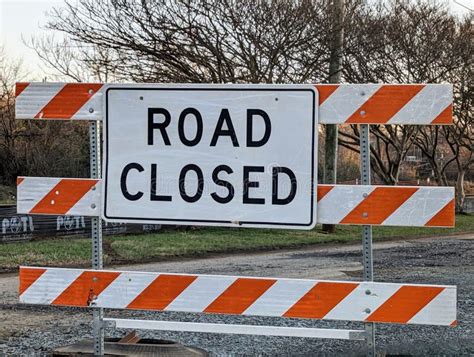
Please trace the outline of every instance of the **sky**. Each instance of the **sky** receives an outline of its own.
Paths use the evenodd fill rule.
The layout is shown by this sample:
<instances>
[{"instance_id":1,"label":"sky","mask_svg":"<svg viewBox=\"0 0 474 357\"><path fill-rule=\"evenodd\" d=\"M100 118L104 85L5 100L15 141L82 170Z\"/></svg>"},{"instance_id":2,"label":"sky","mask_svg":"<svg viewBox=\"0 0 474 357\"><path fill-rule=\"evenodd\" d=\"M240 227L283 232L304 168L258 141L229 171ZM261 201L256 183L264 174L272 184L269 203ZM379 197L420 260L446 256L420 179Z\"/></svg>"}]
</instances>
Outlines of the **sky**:
<instances>
[{"instance_id":1,"label":"sky","mask_svg":"<svg viewBox=\"0 0 474 357\"><path fill-rule=\"evenodd\" d=\"M51 70L43 64L34 51L28 48L24 43L22 39L30 39L33 35L37 36L45 33L44 26L47 21L47 17L46 13L54 7L62 6L63 0L0 0L0 45L4 46L9 57L13 59L22 59L30 81L37 80L42 80ZM461 4L469 8L474 8L474 0L447 0L453 11L461 15L468 13L469 10L458 4Z\"/></svg>"},{"instance_id":2,"label":"sky","mask_svg":"<svg viewBox=\"0 0 474 357\"><path fill-rule=\"evenodd\" d=\"M0 44L4 46L10 59L22 59L25 68L29 76L28 80L42 80L48 71L48 69L37 56L35 52L27 47L23 42L22 37L28 39L35 35L40 35L46 32L42 29L47 21L46 12L51 10L55 6L60 6L64 0L0 0Z\"/></svg>"}]
</instances>

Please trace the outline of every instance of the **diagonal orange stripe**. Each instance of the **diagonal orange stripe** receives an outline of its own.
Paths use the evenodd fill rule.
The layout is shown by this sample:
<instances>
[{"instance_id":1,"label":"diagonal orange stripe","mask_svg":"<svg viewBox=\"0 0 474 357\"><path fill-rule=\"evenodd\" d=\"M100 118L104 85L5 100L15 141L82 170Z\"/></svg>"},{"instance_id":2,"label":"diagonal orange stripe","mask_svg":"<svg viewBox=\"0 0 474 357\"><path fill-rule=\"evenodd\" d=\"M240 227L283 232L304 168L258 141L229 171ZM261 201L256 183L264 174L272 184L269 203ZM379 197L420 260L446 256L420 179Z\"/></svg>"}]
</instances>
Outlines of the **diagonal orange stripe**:
<instances>
[{"instance_id":1,"label":"diagonal orange stripe","mask_svg":"<svg viewBox=\"0 0 474 357\"><path fill-rule=\"evenodd\" d=\"M449 325L453 327L457 326L457 320L455 320Z\"/></svg>"},{"instance_id":2,"label":"diagonal orange stripe","mask_svg":"<svg viewBox=\"0 0 474 357\"><path fill-rule=\"evenodd\" d=\"M34 214L65 214L98 182L98 180L88 179L62 179L50 192L35 205L29 213Z\"/></svg>"},{"instance_id":3,"label":"diagonal orange stripe","mask_svg":"<svg viewBox=\"0 0 474 357\"><path fill-rule=\"evenodd\" d=\"M369 316L365 321L372 322L402 323L406 323L411 319L424 307L445 289L441 287L417 286L403 286L397 291L391 297Z\"/></svg>"},{"instance_id":4,"label":"diagonal orange stripe","mask_svg":"<svg viewBox=\"0 0 474 357\"><path fill-rule=\"evenodd\" d=\"M163 310L191 284L198 277L194 276L161 274L136 297L127 307L127 309Z\"/></svg>"},{"instance_id":5,"label":"diagonal orange stripe","mask_svg":"<svg viewBox=\"0 0 474 357\"><path fill-rule=\"evenodd\" d=\"M387 122L404 106L420 91L424 88L424 85L383 85L380 89L375 92L367 101L346 120L346 123L370 123L374 124L378 123L382 124Z\"/></svg>"},{"instance_id":6,"label":"diagonal orange stripe","mask_svg":"<svg viewBox=\"0 0 474 357\"><path fill-rule=\"evenodd\" d=\"M51 101L34 117L36 118L61 119L70 119L104 84L92 83L68 83L61 89L57 95L53 97ZM90 94L89 91L93 91Z\"/></svg>"},{"instance_id":7,"label":"diagonal orange stripe","mask_svg":"<svg viewBox=\"0 0 474 357\"><path fill-rule=\"evenodd\" d=\"M440 227L453 227L455 224L455 200L453 199L447 204L434 216L425 224L425 226Z\"/></svg>"},{"instance_id":8,"label":"diagonal orange stripe","mask_svg":"<svg viewBox=\"0 0 474 357\"><path fill-rule=\"evenodd\" d=\"M316 87L318 91L319 101L319 105L321 105L336 89L340 86L336 84L337 85L318 85L314 86Z\"/></svg>"},{"instance_id":9,"label":"diagonal orange stripe","mask_svg":"<svg viewBox=\"0 0 474 357\"><path fill-rule=\"evenodd\" d=\"M432 124L452 124L453 122L453 108L451 103L450 105L445 108L431 123Z\"/></svg>"},{"instance_id":10,"label":"diagonal orange stripe","mask_svg":"<svg viewBox=\"0 0 474 357\"><path fill-rule=\"evenodd\" d=\"M267 290L277 281L273 279L238 278L216 299L203 311L209 313L241 314L251 305Z\"/></svg>"},{"instance_id":11,"label":"diagonal orange stripe","mask_svg":"<svg viewBox=\"0 0 474 357\"><path fill-rule=\"evenodd\" d=\"M317 185L317 202L318 202L330 191L336 186L332 185Z\"/></svg>"},{"instance_id":12,"label":"diagonal orange stripe","mask_svg":"<svg viewBox=\"0 0 474 357\"><path fill-rule=\"evenodd\" d=\"M341 220L340 224L380 224L384 221L407 200L419 189L415 187L378 187L373 191L357 206L345 217Z\"/></svg>"},{"instance_id":13,"label":"diagonal orange stripe","mask_svg":"<svg viewBox=\"0 0 474 357\"><path fill-rule=\"evenodd\" d=\"M29 84L28 82L17 82L15 85L15 97L18 97L26 88Z\"/></svg>"},{"instance_id":14,"label":"diagonal orange stripe","mask_svg":"<svg viewBox=\"0 0 474 357\"><path fill-rule=\"evenodd\" d=\"M23 177L17 177L16 184L18 186L23 182L25 178Z\"/></svg>"},{"instance_id":15,"label":"diagonal orange stripe","mask_svg":"<svg viewBox=\"0 0 474 357\"><path fill-rule=\"evenodd\" d=\"M30 287L46 270L47 269L40 268L36 268L20 267L19 272L19 295L20 295Z\"/></svg>"},{"instance_id":16,"label":"diagonal orange stripe","mask_svg":"<svg viewBox=\"0 0 474 357\"><path fill-rule=\"evenodd\" d=\"M360 284L354 283L322 282L318 282L315 286L298 301L283 315L284 317L305 318L314 318L321 319L326 315L338 304L356 288Z\"/></svg>"},{"instance_id":17,"label":"diagonal orange stripe","mask_svg":"<svg viewBox=\"0 0 474 357\"><path fill-rule=\"evenodd\" d=\"M51 303L52 305L69 306L78 306L85 307L89 306L93 299L99 296L101 292L121 274L118 272L85 271L72 283Z\"/></svg>"}]
</instances>

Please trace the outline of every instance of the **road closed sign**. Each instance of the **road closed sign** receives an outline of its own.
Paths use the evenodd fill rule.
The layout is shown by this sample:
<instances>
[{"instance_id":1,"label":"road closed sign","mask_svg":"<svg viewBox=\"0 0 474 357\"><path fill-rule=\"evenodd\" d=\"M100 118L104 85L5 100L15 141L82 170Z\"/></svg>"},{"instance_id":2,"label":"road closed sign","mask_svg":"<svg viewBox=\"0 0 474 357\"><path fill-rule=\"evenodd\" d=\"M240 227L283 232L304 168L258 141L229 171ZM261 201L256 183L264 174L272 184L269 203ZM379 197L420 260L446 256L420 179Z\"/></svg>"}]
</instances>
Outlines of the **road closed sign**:
<instances>
[{"instance_id":1,"label":"road closed sign","mask_svg":"<svg viewBox=\"0 0 474 357\"><path fill-rule=\"evenodd\" d=\"M105 91L105 157L102 213L105 220L114 222L143 222L167 224L291 228L311 229L316 223L317 121L318 93L312 85L109 85Z\"/></svg>"}]
</instances>

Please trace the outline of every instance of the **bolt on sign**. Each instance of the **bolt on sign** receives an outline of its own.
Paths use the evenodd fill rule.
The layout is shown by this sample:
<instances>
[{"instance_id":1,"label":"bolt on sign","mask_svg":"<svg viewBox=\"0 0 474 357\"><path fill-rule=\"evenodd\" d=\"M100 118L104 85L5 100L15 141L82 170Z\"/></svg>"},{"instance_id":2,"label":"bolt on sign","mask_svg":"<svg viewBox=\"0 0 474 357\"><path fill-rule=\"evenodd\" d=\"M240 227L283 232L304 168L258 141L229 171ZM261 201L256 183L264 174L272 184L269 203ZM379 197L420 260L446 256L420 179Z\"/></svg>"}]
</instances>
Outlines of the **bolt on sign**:
<instances>
[{"instance_id":1,"label":"bolt on sign","mask_svg":"<svg viewBox=\"0 0 474 357\"><path fill-rule=\"evenodd\" d=\"M173 86L109 86L105 93L105 159L103 191L103 218L107 221L259 227L313 228L316 223L316 192L315 188L317 155L317 92L313 86L256 86L230 85L218 86L177 85Z\"/></svg>"}]
</instances>

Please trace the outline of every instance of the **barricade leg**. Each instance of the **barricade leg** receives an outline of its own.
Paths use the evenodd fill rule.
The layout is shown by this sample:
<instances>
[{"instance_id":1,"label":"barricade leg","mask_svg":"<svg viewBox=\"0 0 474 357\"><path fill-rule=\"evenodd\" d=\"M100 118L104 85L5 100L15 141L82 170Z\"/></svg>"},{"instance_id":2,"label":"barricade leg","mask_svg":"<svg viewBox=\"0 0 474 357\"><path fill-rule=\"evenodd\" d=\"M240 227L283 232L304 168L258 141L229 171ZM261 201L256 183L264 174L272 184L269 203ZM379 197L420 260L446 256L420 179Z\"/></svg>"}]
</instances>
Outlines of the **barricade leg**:
<instances>
[{"instance_id":1,"label":"barricade leg","mask_svg":"<svg viewBox=\"0 0 474 357\"><path fill-rule=\"evenodd\" d=\"M101 165L100 134L100 121L95 121L90 123L90 174L91 178L97 179L101 177ZM93 217L91 220L92 255L92 268L99 270L103 268L102 232L102 223L100 217ZM98 308L93 310L93 324L94 346L94 355L104 355L104 339L103 316L103 308Z\"/></svg>"},{"instance_id":2,"label":"barricade leg","mask_svg":"<svg viewBox=\"0 0 474 357\"><path fill-rule=\"evenodd\" d=\"M371 185L370 150L370 136L369 125L365 124L360 126L360 154L361 176L361 184L366 185ZM364 225L362 234L363 256L364 280L367 281L373 281L373 259L372 236L372 225ZM375 323L365 323L366 338L367 346L367 356L375 356ZM369 314L371 311L367 311Z\"/></svg>"}]
</instances>

